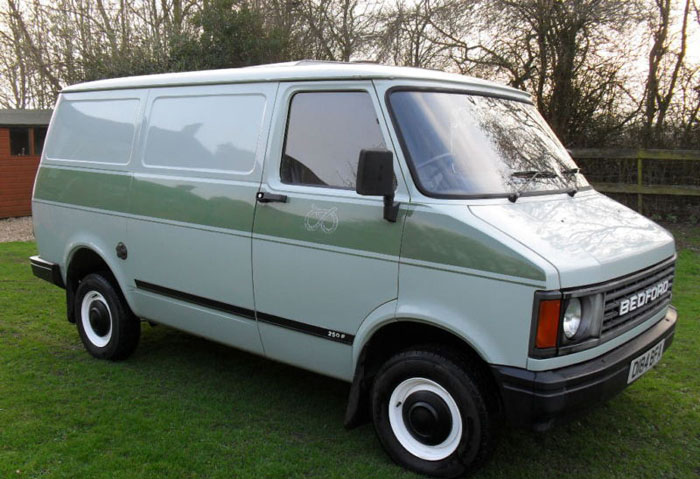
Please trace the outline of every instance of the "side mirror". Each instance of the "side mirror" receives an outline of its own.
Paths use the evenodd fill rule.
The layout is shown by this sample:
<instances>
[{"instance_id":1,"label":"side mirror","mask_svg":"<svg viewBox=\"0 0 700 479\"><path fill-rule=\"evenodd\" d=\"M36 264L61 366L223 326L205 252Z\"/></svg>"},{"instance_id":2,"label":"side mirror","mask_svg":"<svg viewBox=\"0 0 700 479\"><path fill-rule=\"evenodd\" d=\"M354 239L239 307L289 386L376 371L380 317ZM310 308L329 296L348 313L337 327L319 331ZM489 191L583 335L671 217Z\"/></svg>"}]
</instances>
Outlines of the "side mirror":
<instances>
[{"instance_id":1,"label":"side mirror","mask_svg":"<svg viewBox=\"0 0 700 479\"><path fill-rule=\"evenodd\" d=\"M387 221L395 222L398 214L399 204L394 202L394 183L393 156L392 152L385 150L361 150L359 158L356 183L356 192L361 195L368 196L382 196L384 199L384 217Z\"/></svg>"}]
</instances>

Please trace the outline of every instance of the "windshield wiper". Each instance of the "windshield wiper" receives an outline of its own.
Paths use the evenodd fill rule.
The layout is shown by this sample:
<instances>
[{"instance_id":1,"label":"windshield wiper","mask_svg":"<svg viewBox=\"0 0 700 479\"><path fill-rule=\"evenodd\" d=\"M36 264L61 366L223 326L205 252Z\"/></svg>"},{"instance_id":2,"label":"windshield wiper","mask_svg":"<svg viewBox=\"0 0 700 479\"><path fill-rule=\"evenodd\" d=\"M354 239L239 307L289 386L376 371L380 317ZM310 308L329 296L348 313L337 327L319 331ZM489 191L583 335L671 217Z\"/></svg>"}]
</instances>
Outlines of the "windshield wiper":
<instances>
[{"instance_id":1,"label":"windshield wiper","mask_svg":"<svg viewBox=\"0 0 700 479\"><path fill-rule=\"evenodd\" d=\"M537 179L548 179L559 178L559 175L552 171L544 170L540 171L536 170L528 170L524 171L517 171L511 174L511 178L523 178L528 180L522 186L508 196L509 201L515 203L522 193L531 183Z\"/></svg>"},{"instance_id":2,"label":"windshield wiper","mask_svg":"<svg viewBox=\"0 0 700 479\"><path fill-rule=\"evenodd\" d=\"M574 184L572 188L566 192L572 197L578 192L578 187L576 179L576 175L580 173L581 169L577 167L569 168L570 169L561 170L562 174L569 179L569 181L573 180Z\"/></svg>"}]
</instances>

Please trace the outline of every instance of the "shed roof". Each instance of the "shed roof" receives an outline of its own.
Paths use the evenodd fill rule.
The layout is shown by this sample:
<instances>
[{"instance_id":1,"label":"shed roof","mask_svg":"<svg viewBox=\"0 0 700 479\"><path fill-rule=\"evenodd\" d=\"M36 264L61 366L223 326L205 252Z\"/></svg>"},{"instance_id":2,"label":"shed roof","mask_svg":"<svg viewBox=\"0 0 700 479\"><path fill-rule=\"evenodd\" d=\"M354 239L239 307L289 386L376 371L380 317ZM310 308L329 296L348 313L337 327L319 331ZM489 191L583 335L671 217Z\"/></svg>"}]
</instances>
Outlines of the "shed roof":
<instances>
[{"instance_id":1,"label":"shed roof","mask_svg":"<svg viewBox=\"0 0 700 479\"><path fill-rule=\"evenodd\" d=\"M129 77L94 81L70 86L63 89L64 93L87 91L155 87L181 86L186 85L258 82L320 80L397 79L447 82L465 87L475 87L479 89L529 99L529 95L522 91L500 84L484 80L452 73L417 68L389 66L367 63L355 63L303 60L299 61L228 69L163 74Z\"/></svg>"},{"instance_id":2,"label":"shed roof","mask_svg":"<svg viewBox=\"0 0 700 479\"><path fill-rule=\"evenodd\" d=\"M49 124L52 113L52 109L0 109L0 126L44 126Z\"/></svg>"}]
</instances>

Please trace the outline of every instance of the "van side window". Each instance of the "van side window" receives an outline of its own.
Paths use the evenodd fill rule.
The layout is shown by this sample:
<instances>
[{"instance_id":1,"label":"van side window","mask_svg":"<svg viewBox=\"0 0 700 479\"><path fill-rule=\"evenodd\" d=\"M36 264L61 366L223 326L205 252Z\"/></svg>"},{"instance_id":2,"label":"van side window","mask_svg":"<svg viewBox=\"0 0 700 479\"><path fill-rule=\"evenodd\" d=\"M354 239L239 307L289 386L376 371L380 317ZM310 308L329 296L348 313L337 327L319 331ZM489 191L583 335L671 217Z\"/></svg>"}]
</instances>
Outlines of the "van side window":
<instances>
[{"instance_id":1,"label":"van side window","mask_svg":"<svg viewBox=\"0 0 700 479\"><path fill-rule=\"evenodd\" d=\"M250 95L224 95L161 97L155 100L151 109L144 155L144 164L153 167L198 170L212 170L248 174L254 166L266 102L264 95Z\"/></svg>"},{"instance_id":2,"label":"van side window","mask_svg":"<svg viewBox=\"0 0 700 479\"><path fill-rule=\"evenodd\" d=\"M139 106L139 99L111 99L109 100L91 100L61 101L53 121L54 125L47 149L46 157L53 159L115 164L128 164L134 138L135 124Z\"/></svg>"},{"instance_id":3,"label":"van side window","mask_svg":"<svg viewBox=\"0 0 700 479\"><path fill-rule=\"evenodd\" d=\"M284 150L280 169L281 181L288 184L313 185L346 189L355 189L357 166L360 150L367 149L386 148L381 132L374 107L368 92L305 92L294 95L291 102Z\"/></svg>"}]
</instances>

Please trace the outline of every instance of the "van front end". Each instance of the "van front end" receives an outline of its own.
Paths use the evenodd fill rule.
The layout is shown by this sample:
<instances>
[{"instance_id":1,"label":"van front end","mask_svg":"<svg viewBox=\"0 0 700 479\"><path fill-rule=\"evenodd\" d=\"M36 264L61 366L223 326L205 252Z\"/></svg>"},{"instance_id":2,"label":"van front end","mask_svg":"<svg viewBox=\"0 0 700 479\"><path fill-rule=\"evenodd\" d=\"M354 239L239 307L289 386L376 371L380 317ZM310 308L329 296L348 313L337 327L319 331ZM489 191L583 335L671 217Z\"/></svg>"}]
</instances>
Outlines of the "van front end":
<instances>
[{"instance_id":1,"label":"van front end","mask_svg":"<svg viewBox=\"0 0 700 479\"><path fill-rule=\"evenodd\" d=\"M672 342L677 315L671 304L676 257L674 240L667 231L646 218L593 190L571 197L530 198L505 205L470 206L474 214L543 257L557 269L559 288L536 291L532 304L531 330L529 336L527 366L523 369L501 366L491 367L500 389L507 416L515 423L543 431L562 419L610 397L632 383L659 361L664 351Z\"/></svg>"},{"instance_id":2,"label":"van front end","mask_svg":"<svg viewBox=\"0 0 700 479\"><path fill-rule=\"evenodd\" d=\"M678 313L671 305L676 256L673 239L668 232L647 219L591 190L573 198L567 195L523 199L514 204L469 202L416 206L408 216L405 229L400 282L402 286L396 315L431 322L460 336L485 361L497 387L504 414L512 425L544 431L614 396L656 365L673 340ZM535 212L549 212L535 219Z\"/></svg>"},{"instance_id":3,"label":"van front end","mask_svg":"<svg viewBox=\"0 0 700 479\"><path fill-rule=\"evenodd\" d=\"M616 280L581 288L539 292L534 301L528 369L503 366L490 366L500 390L506 416L514 424L542 431L563 420L569 419L593 405L609 399L635 381L660 361L663 353L672 344L677 320L677 311L670 305L675 257L656 265ZM558 367L550 366L564 361L569 364Z\"/></svg>"}]
</instances>

